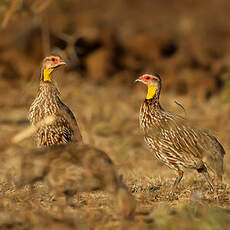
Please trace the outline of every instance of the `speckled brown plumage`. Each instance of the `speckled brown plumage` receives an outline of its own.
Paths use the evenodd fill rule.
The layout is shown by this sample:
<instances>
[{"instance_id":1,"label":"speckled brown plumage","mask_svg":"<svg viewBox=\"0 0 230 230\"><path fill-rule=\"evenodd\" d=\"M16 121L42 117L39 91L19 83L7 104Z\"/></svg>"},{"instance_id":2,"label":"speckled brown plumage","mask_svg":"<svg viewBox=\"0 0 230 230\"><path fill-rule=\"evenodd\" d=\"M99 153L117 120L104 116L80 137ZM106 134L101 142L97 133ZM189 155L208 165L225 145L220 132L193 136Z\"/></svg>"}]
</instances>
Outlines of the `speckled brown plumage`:
<instances>
[{"instance_id":1,"label":"speckled brown plumage","mask_svg":"<svg viewBox=\"0 0 230 230\"><path fill-rule=\"evenodd\" d=\"M119 210L124 217L131 217L135 209L135 202L132 196L129 192L126 186L117 175L112 161L106 153L94 147L83 144L69 143L71 144L46 147L28 151L22 158L21 171L21 175L19 175L17 184L31 184L37 181L42 181L48 185L55 193L58 198L62 194L66 195L67 203L71 205L77 202L73 202L73 195L80 192L93 191L98 189L107 191L113 195L118 205Z\"/></svg>"},{"instance_id":2,"label":"speckled brown plumage","mask_svg":"<svg viewBox=\"0 0 230 230\"><path fill-rule=\"evenodd\" d=\"M206 132L195 129L187 125L185 119L164 110L159 103L159 98L161 87L161 80L159 75L154 76L145 74L136 81L140 81L148 86L148 93L146 98L141 106L140 111L139 120L141 129L143 130L145 142L155 157L169 167L177 171L178 175L174 184L173 189L174 190L182 178L184 172L184 168L196 169L198 172L203 173L212 189L213 189L213 184L209 176L207 168L215 172L217 177L221 182L223 173L223 160L225 152L223 148L216 138Z\"/></svg>"},{"instance_id":3,"label":"speckled brown plumage","mask_svg":"<svg viewBox=\"0 0 230 230\"><path fill-rule=\"evenodd\" d=\"M63 60L55 56L46 57L43 61L41 73L41 77L39 90L37 96L30 107L29 112L29 120L33 126L48 116L52 115L55 117L55 121L49 125L44 125L37 130L35 137L36 143L38 147L55 145L67 143L74 141L80 142L82 139L80 131L76 120L73 114L69 108L61 101L60 97L60 93L56 86L56 84L53 80L51 75L54 69L64 64Z\"/></svg>"}]
</instances>

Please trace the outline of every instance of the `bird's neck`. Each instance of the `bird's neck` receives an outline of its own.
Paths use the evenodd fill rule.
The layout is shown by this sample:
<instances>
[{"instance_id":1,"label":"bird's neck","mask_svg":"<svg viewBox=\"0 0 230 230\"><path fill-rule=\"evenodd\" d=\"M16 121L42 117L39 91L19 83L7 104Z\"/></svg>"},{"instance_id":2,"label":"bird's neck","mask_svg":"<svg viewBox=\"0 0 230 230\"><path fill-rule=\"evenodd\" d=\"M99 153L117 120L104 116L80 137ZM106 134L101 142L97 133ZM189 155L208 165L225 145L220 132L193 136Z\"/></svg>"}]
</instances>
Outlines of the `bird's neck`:
<instances>
[{"instance_id":1,"label":"bird's neck","mask_svg":"<svg viewBox=\"0 0 230 230\"><path fill-rule=\"evenodd\" d=\"M54 69L50 68L43 68L41 72L41 81L46 82L52 82L52 73Z\"/></svg>"},{"instance_id":2,"label":"bird's neck","mask_svg":"<svg viewBox=\"0 0 230 230\"><path fill-rule=\"evenodd\" d=\"M160 87L152 86L153 85L148 85L148 89L147 94L145 100L151 102L155 102L156 104L159 103Z\"/></svg>"},{"instance_id":3,"label":"bird's neck","mask_svg":"<svg viewBox=\"0 0 230 230\"><path fill-rule=\"evenodd\" d=\"M40 92L42 92L46 94L47 93L49 94L51 91L53 95L60 95L60 93L59 91L56 83L55 80L52 79L52 73L54 69L48 68L43 68L41 72L40 88Z\"/></svg>"},{"instance_id":4,"label":"bird's neck","mask_svg":"<svg viewBox=\"0 0 230 230\"><path fill-rule=\"evenodd\" d=\"M57 85L55 81L49 82L51 81L43 81L41 80L40 82L39 93L45 95L44 98L49 98L48 95L50 95L50 94L54 96L55 95L60 97L60 93L58 89Z\"/></svg>"},{"instance_id":5,"label":"bird's neck","mask_svg":"<svg viewBox=\"0 0 230 230\"><path fill-rule=\"evenodd\" d=\"M146 97L142 105L142 109L144 112L142 113L149 115L150 113L152 118L153 117L157 116L157 114L163 110L163 109L160 104L159 99L159 94L156 89L156 91L154 95L151 96L153 97L148 98L146 95ZM149 93L146 94L149 95L151 94Z\"/></svg>"},{"instance_id":6,"label":"bird's neck","mask_svg":"<svg viewBox=\"0 0 230 230\"><path fill-rule=\"evenodd\" d=\"M156 87L154 86L148 85L148 91L146 97L147 101L149 99L151 99L155 96L156 92Z\"/></svg>"}]
</instances>

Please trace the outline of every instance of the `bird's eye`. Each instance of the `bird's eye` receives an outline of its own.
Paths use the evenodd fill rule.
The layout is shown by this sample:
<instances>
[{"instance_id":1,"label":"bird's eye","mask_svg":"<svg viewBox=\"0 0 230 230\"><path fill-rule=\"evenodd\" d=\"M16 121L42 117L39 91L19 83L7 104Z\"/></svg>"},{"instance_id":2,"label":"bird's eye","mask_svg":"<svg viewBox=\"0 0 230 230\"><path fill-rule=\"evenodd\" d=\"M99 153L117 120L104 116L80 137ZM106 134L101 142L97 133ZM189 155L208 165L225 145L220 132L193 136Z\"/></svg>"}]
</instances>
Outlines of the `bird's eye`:
<instances>
[{"instance_id":1,"label":"bird's eye","mask_svg":"<svg viewBox=\"0 0 230 230\"><path fill-rule=\"evenodd\" d=\"M51 62L52 60L54 63L55 59L56 58L51 58Z\"/></svg>"},{"instance_id":2,"label":"bird's eye","mask_svg":"<svg viewBox=\"0 0 230 230\"><path fill-rule=\"evenodd\" d=\"M147 80L151 79L149 78L151 77L146 77Z\"/></svg>"}]
</instances>

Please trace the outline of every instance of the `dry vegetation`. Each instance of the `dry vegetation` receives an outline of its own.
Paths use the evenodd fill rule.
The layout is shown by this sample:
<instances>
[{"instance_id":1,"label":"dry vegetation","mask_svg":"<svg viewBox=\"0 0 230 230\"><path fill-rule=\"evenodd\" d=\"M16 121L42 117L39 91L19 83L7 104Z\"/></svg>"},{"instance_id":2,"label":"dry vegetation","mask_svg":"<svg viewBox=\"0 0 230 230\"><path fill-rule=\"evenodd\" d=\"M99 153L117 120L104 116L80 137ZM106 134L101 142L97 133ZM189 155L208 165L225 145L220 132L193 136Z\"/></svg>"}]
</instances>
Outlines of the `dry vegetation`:
<instances>
[{"instance_id":1,"label":"dry vegetation","mask_svg":"<svg viewBox=\"0 0 230 230\"><path fill-rule=\"evenodd\" d=\"M15 3L23 2L22 8L13 12L9 1L2 1L0 8L0 17L4 20L0 44L0 137L1 159L0 180L0 229L121 229L216 229L228 229L230 222L230 142L230 114L229 59L230 49L228 39L230 29L226 19L229 5L227 1L222 1L219 5L213 1L209 4L209 14L204 15L198 9L206 6L207 2L193 5L194 14L187 17L177 12L190 12L191 5L182 3L178 0L171 12L163 3L141 5L135 0L132 8L118 0L109 15L108 10L110 6L106 0L101 9L97 7L98 2L93 0L92 5L78 1L71 8L65 7L61 1L57 1L57 5L48 11L48 4L41 6L40 1L11 1ZM125 182L137 201L136 215L133 220L124 221L115 210L116 205L110 194L103 191L84 192L74 198L78 207L61 206L47 186L40 182L31 187L16 188L14 180L18 172L20 159L25 151L35 146L31 137L15 145L6 144L10 137L28 127L27 114L29 106L35 96L39 81L39 64L43 56L51 50L57 52L69 61L69 67L54 74L62 94L62 99L72 110L76 116L85 142L104 150L115 163L118 173L123 175ZM163 86L161 101L166 109L187 117L193 126L207 130L216 135L226 149L224 183L212 193L203 177L192 171L187 171L174 196L169 198L168 192L175 178L175 173L157 161L145 147L138 126L138 118L139 108L145 95L144 87L134 85L133 81L138 75L146 71L158 71L162 74ZM215 24L208 24L214 11L219 17ZM168 27L163 25L165 12L169 21ZM141 34L156 25L159 30ZM47 27L50 36L50 43L43 45L47 40ZM186 110L186 114L174 101L181 103ZM203 22L196 29L196 17ZM44 19L49 12L49 28ZM138 7L146 14L137 13ZM32 22L28 22L28 15L33 18ZM151 9L156 15L150 17ZM173 21L172 16L181 16ZM63 12L69 10L69 17ZM69 0L67 6L74 3ZM75 49L80 51L76 56ZM218 32L214 30L220 25ZM55 16L55 22L50 19ZM102 25L106 21L108 25ZM17 22L18 17L22 20ZM52 1L48 1L52 6Z\"/></svg>"},{"instance_id":2,"label":"dry vegetation","mask_svg":"<svg viewBox=\"0 0 230 230\"><path fill-rule=\"evenodd\" d=\"M227 229L229 217L229 176L230 170L227 164L230 160L228 154L230 147L228 142L230 127L228 121L230 110L229 105L225 103L219 104L220 98L216 97L204 104L197 99L192 99L188 97L178 97L173 93L162 96L163 103L169 110L181 113L181 109L175 104L174 100L181 102L192 120L193 125L210 130L218 136L226 149L224 184L218 188L215 193L210 192L209 188L203 177L192 171L187 172L179 187L178 191L174 197L168 197L168 191L173 182L175 175L172 171L155 160L145 147L141 136L138 130L138 113L139 105L143 99L144 95L143 89L136 88L130 83L132 87L116 86L109 84L101 86L91 83L77 80L75 74L66 74L63 81L64 72L56 74L62 93L62 98L71 107L78 118L85 142L92 144L106 151L115 163L119 173L123 175L126 183L137 201L137 207L135 219L129 225L130 229L141 228L151 229L155 226L160 226L164 229L184 228L189 225L193 229L217 229L221 226ZM1 173L1 205L3 216L1 226L12 224L16 229L33 228L40 228L47 223L52 224L54 229L63 226L69 229L79 226L79 221L75 219L81 217L88 225L97 229L117 229L122 223L119 214L115 211L113 201L109 194L101 191L80 194L80 207L74 208L66 207L62 213L48 188L41 184L37 184L32 192L27 188L20 190L15 189L15 185L11 182L13 177L17 175L17 158L28 148L33 146L32 138L21 143L16 152L10 147L2 153L1 158L3 162ZM20 97L19 102L15 101L3 106L1 110L1 137L2 141L8 134L21 130L28 125L26 118L28 106L34 94L34 90L28 91L21 97L21 90L9 92L8 97ZM38 81L24 87L36 88ZM15 211L19 216L15 218ZM218 103L219 109L215 109ZM5 103L3 99L0 103Z\"/></svg>"}]
</instances>

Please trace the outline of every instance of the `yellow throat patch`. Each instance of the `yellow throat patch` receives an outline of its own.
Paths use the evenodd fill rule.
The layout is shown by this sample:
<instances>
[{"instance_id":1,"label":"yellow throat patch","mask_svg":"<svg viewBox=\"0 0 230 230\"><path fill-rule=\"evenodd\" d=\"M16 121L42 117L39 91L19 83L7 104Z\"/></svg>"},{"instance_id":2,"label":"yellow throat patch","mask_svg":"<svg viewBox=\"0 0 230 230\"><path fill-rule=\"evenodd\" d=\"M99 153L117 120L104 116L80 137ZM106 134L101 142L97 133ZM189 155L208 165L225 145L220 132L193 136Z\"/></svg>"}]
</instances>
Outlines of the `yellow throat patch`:
<instances>
[{"instance_id":1,"label":"yellow throat patch","mask_svg":"<svg viewBox=\"0 0 230 230\"><path fill-rule=\"evenodd\" d=\"M43 71L43 81L47 81L52 82L51 74L54 69L50 68L45 68Z\"/></svg>"},{"instance_id":2,"label":"yellow throat patch","mask_svg":"<svg viewBox=\"0 0 230 230\"><path fill-rule=\"evenodd\" d=\"M146 97L146 99L150 99L153 98L156 92L156 87L154 86L148 85L148 91Z\"/></svg>"}]
</instances>

